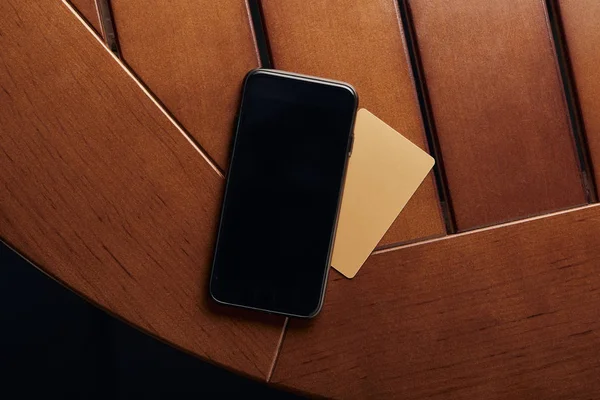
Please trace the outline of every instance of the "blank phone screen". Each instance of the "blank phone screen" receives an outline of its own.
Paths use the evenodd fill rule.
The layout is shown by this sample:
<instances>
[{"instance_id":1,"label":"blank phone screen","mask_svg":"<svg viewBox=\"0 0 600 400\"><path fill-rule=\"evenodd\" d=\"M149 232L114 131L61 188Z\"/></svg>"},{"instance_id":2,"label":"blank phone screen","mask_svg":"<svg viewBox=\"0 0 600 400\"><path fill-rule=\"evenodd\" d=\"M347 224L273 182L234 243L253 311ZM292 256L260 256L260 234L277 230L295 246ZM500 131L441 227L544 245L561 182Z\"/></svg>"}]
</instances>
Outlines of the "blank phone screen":
<instances>
[{"instance_id":1,"label":"blank phone screen","mask_svg":"<svg viewBox=\"0 0 600 400\"><path fill-rule=\"evenodd\" d=\"M264 70L258 70L249 74L245 82L237 130L229 169L211 281L211 292L216 301L291 315L312 316L320 309L330 259L357 101L353 90L347 85Z\"/></svg>"}]
</instances>

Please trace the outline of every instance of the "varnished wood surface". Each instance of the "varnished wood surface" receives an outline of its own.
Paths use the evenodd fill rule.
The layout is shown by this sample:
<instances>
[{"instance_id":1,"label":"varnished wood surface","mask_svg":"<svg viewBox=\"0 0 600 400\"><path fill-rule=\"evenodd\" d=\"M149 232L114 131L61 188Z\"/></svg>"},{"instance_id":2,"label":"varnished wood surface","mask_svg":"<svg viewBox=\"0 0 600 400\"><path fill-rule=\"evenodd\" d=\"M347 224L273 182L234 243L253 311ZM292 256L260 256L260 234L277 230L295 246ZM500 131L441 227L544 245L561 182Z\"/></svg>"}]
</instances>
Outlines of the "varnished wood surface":
<instances>
[{"instance_id":1,"label":"varnished wood surface","mask_svg":"<svg viewBox=\"0 0 600 400\"><path fill-rule=\"evenodd\" d=\"M226 367L295 390L338 398L600 398L598 318L600 207L595 206L417 244L372 256L355 280L348 280L333 271L322 314L311 322L294 321L288 328L272 377L271 369L284 320L219 308L209 304L206 286L223 181L194 147L60 2L3 0L0 5L0 232L0 236L49 274L102 307L171 344ZM450 190L461 229L582 203L583 197L542 2L410 0L445 165L452 177ZM243 2L183 2L162 6L112 0L118 9L117 26L138 73L217 162L224 167L238 83L249 64L258 63ZM423 133L395 2L289 2L290 10L264 0L266 23L276 67L346 80L357 86L363 104L424 147ZM595 32L591 27L596 16L594 3L561 0L569 51L594 162L595 52ZM444 233L432 183L406 221L397 221L385 244ZM230 40L241 45L230 50Z\"/></svg>"},{"instance_id":2,"label":"varnished wood surface","mask_svg":"<svg viewBox=\"0 0 600 400\"><path fill-rule=\"evenodd\" d=\"M101 34L101 30L99 18L96 6L96 0L72 0L73 5L92 26L93 26L97 33Z\"/></svg>"},{"instance_id":3,"label":"varnished wood surface","mask_svg":"<svg viewBox=\"0 0 600 400\"><path fill-rule=\"evenodd\" d=\"M410 0L409 3L440 145L457 227L464 230L551 211L585 203L583 190L550 31L547 24L544 2L539 0L508 1L502 0Z\"/></svg>"},{"instance_id":4,"label":"varnished wood surface","mask_svg":"<svg viewBox=\"0 0 600 400\"><path fill-rule=\"evenodd\" d=\"M108 53L61 2L50 0L32 2L5 0L0 3L0 154L0 236L48 273L93 302L171 344L229 368L264 379L267 375L280 335L283 319L229 312L211 306L208 300L207 283L222 192L223 180Z\"/></svg>"},{"instance_id":5,"label":"varnished wood surface","mask_svg":"<svg viewBox=\"0 0 600 400\"><path fill-rule=\"evenodd\" d=\"M576 90L584 123L584 128L588 142L591 157L596 178L600 173L600 42L600 2L593 0L560 0L558 3L562 19L567 48L574 77Z\"/></svg>"},{"instance_id":6,"label":"varnished wood surface","mask_svg":"<svg viewBox=\"0 0 600 400\"><path fill-rule=\"evenodd\" d=\"M419 146L427 149L420 112L407 56L396 0L370 1L366 0L318 1L293 0L289 1L262 0L265 27L269 40L274 66L280 69L346 81L354 86L359 94L360 106L368 109ZM433 177L431 173L382 240L381 245L446 234L441 216Z\"/></svg>"},{"instance_id":7,"label":"varnished wood surface","mask_svg":"<svg viewBox=\"0 0 600 400\"><path fill-rule=\"evenodd\" d=\"M248 71L260 65L246 3L240 0L180 0L172 2L148 2L144 0L111 0L112 8L122 56L125 61L216 162L222 170L227 167L234 120L243 78Z\"/></svg>"},{"instance_id":8,"label":"varnished wood surface","mask_svg":"<svg viewBox=\"0 0 600 400\"><path fill-rule=\"evenodd\" d=\"M600 322L597 315L600 304L600 276L597 269L600 264L600 206L589 206L582 209L542 218L444 238L372 256L354 280L348 280L336 273L332 274L322 313L313 322L290 322L272 380L279 385L334 398L465 399L587 399L600 397Z\"/></svg>"}]
</instances>

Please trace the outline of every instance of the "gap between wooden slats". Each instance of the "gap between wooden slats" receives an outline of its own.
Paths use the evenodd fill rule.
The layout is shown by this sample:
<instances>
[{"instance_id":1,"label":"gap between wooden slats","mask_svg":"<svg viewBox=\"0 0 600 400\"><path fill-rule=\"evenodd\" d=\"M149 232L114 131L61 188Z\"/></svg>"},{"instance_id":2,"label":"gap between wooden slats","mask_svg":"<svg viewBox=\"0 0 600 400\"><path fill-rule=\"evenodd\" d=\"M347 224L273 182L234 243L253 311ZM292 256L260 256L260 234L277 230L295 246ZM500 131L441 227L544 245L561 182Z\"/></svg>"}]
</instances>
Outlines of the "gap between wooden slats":
<instances>
[{"instance_id":1,"label":"gap between wooden slats","mask_svg":"<svg viewBox=\"0 0 600 400\"><path fill-rule=\"evenodd\" d=\"M96 4L96 0L72 0L71 3L81 14L94 29L96 33L102 36L101 32L100 21Z\"/></svg>"},{"instance_id":2,"label":"gap between wooden slats","mask_svg":"<svg viewBox=\"0 0 600 400\"><path fill-rule=\"evenodd\" d=\"M276 68L345 81L353 85L358 90L360 106L368 109L422 148L428 149L419 103L406 46L397 0L387 0L383 2L356 1L320 2L291 1L283 2L263 0L261 4L272 60ZM430 174L379 244L392 245L446 234L434 180Z\"/></svg>"},{"instance_id":3,"label":"gap between wooden slats","mask_svg":"<svg viewBox=\"0 0 600 400\"><path fill-rule=\"evenodd\" d=\"M555 11L557 20L564 46L565 58L567 62L569 75L572 84L571 89L573 101L576 106L576 120L581 130L583 155L588 157L593 168L589 168L598 176L600 165L600 105L600 54L598 50L600 46L600 2L593 0L548 0ZM595 194L598 194L598 182L590 178L590 183L595 183ZM591 170L589 175L594 176Z\"/></svg>"},{"instance_id":4,"label":"gap between wooden slats","mask_svg":"<svg viewBox=\"0 0 600 400\"><path fill-rule=\"evenodd\" d=\"M576 150L550 30L547 24L544 2L528 0L518 2L492 1L456 1L452 2L411 0L406 2L415 28L415 38L421 58L433 116L458 231L462 231L576 206L586 203Z\"/></svg>"}]
</instances>

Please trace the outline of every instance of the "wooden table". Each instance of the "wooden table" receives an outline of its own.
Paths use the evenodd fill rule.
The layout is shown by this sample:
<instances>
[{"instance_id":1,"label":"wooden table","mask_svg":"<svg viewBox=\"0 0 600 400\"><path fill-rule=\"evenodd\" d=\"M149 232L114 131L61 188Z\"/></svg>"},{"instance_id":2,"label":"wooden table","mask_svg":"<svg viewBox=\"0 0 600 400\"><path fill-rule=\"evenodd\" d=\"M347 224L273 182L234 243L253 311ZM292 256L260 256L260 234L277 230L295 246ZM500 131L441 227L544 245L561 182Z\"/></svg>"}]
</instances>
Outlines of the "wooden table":
<instances>
[{"instance_id":1,"label":"wooden table","mask_svg":"<svg viewBox=\"0 0 600 400\"><path fill-rule=\"evenodd\" d=\"M111 1L122 62L103 47L94 0L73 1L92 29L60 0L2 0L0 10L0 237L35 265L93 303L174 346L235 371L299 392L341 398L600 398L600 211L595 174L600 163L600 2L594 0L339 0L335 1L261 0L263 33L249 11L260 4L238 0ZM276 68L348 81L357 88L362 105L437 157L437 168L418 191L354 281L331 273L324 310L314 321L298 321L217 307L209 301L206 288L234 118L242 78L249 69L270 64ZM269 49L270 57L261 57L257 49Z\"/></svg>"}]
</instances>

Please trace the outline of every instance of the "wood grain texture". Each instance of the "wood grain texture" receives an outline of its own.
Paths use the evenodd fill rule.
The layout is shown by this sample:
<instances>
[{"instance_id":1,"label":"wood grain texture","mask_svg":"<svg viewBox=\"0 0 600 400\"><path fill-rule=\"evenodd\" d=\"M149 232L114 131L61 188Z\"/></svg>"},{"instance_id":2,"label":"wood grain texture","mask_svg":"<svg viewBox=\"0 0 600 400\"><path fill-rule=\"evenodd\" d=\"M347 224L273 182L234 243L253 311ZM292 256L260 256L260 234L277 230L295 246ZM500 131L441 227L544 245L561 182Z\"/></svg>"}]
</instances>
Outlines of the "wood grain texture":
<instances>
[{"instance_id":1,"label":"wood grain texture","mask_svg":"<svg viewBox=\"0 0 600 400\"><path fill-rule=\"evenodd\" d=\"M417 40L454 211L457 229L464 230L529 216L582 204L586 201L578 166L550 31L548 27L544 2L540 0L509 1L501 0L409 0L409 4L415 27Z\"/></svg>"},{"instance_id":2,"label":"wood grain texture","mask_svg":"<svg viewBox=\"0 0 600 400\"><path fill-rule=\"evenodd\" d=\"M365 1L345 0L312 2L300 0L279 1L275 0L262 0L265 25L275 68L345 81L353 85L359 94L360 106L367 109L422 148L427 149L418 102L406 52L396 0ZM430 174L379 244L389 244L445 234L433 178Z\"/></svg>"},{"instance_id":3,"label":"wood grain texture","mask_svg":"<svg viewBox=\"0 0 600 400\"><path fill-rule=\"evenodd\" d=\"M567 47L575 82L576 89L582 115L592 163L596 177L600 176L600 112L600 66L600 31L599 27L600 21L600 2L592 0L558 0Z\"/></svg>"},{"instance_id":4,"label":"wood grain texture","mask_svg":"<svg viewBox=\"0 0 600 400\"><path fill-rule=\"evenodd\" d=\"M291 322L271 382L332 398L467 399L560 399L598 398L600 394L600 322L597 316L600 305L600 277L597 270L600 260L600 207L595 205L554 215L435 240L371 256L356 279L349 280L332 273L323 311L313 322Z\"/></svg>"},{"instance_id":5,"label":"wood grain texture","mask_svg":"<svg viewBox=\"0 0 600 400\"><path fill-rule=\"evenodd\" d=\"M93 27L98 34L101 34L100 22L96 6L95 0L71 0L72 4Z\"/></svg>"},{"instance_id":6,"label":"wood grain texture","mask_svg":"<svg viewBox=\"0 0 600 400\"><path fill-rule=\"evenodd\" d=\"M174 2L148 2L144 0L112 0L113 15L123 58L177 119L192 135L223 170L227 167L234 120L237 111L243 78L248 71L260 65L245 0L182 0Z\"/></svg>"},{"instance_id":7,"label":"wood grain texture","mask_svg":"<svg viewBox=\"0 0 600 400\"><path fill-rule=\"evenodd\" d=\"M142 91L111 56L62 3L52 0L32 2L3 0L0 8L0 130L0 236L48 273L97 304L148 332L180 348L224 366L265 379L280 336L283 319L227 312L208 303L207 285L223 182L201 155Z\"/></svg>"}]
</instances>

